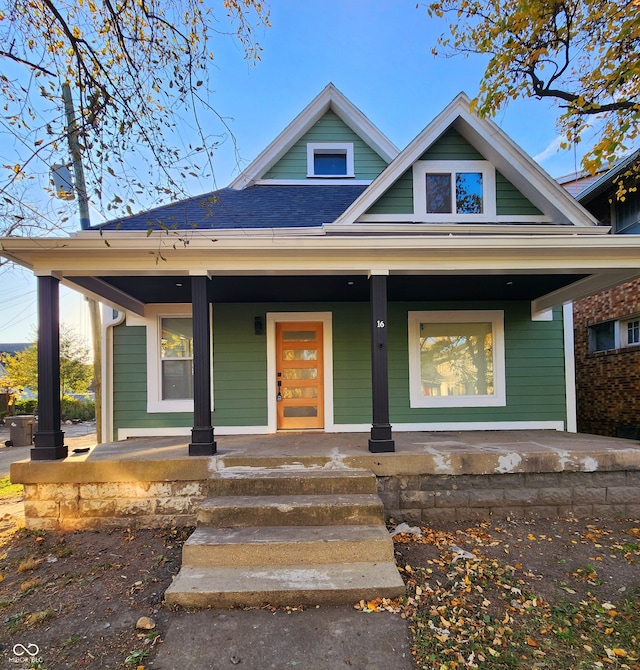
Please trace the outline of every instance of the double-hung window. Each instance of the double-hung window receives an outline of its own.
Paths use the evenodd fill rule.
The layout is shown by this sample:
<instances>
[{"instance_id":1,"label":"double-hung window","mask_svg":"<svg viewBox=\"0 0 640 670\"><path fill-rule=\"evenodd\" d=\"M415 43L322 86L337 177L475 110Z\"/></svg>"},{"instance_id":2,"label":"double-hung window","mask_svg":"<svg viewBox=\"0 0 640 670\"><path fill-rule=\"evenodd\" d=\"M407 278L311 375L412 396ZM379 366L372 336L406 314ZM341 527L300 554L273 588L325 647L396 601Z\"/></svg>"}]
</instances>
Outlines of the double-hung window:
<instances>
[{"instance_id":1,"label":"double-hung window","mask_svg":"<svg viewBox=\"0 0 640 670\"><path fill-rule=\"evenodd\" d=\"M188 317L160 317L161 387L162 391L161 400L184 400L193 398L193 342L192 319Z\"/></svg>"},{"instance_id":2,"label":"double-hung window","mask_svg":"<svg viewBox=\"0 0 640 670\"><path fill-rule=\"evenodd\" d=\"M417 221L466 222L484 222L495 218L496 211L495 190L495 169L488 161L417 161L413 168L413 181L414 215Z\"/></svg>"},{"instance_id":3,"label":"double-hung window","mask_svg":"<svg viewBox=\"0 0 640 670\"><path fill-rule=\"evenodd\" d=\"M153 413L174 412L193 412L194 395L193 382L193 332L191 306L182 304L159 304L150 306L142 322L146 327L147 369L147 412Z\"/></svg>"},{"instance_id":4,"label":"double-hung window","mask_svg":"<svg viewBox=\"0 0 640 670\"><path fill-rule=\"evenodd\" d=\"M410 403L412 407L449 407L504 406L506 402L504 335L504 320L502 310L478 310L474 311L441 311L409 312Z\"/></svg>"}]
</instances>

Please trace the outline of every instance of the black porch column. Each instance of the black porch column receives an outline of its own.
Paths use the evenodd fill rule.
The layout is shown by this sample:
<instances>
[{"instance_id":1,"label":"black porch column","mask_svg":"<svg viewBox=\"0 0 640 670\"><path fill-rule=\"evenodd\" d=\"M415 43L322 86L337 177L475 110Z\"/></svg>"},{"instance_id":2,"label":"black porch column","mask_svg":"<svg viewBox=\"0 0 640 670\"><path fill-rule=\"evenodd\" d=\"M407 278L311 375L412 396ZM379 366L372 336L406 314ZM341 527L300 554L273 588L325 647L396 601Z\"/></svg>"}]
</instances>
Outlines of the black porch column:
<instances>
[{"instance_id":1,"label":"black porch column","mask_svg":"<svg viewBox=\"0 0 640 670\"><path fill-rule=\"evenodd\" d=\"M60 348L59 325L59 280L52 276L38 276L38 305L39 319L38 342L38 429L34 437L34 448L30 450L31 460L53 460L66 458L68 454L68 447L64 445L64 434L60 429L61 406L60 393Z\"/></svg>"},{"instance_id":2,"label":"black porch column","mask_svg":"<svg viewBox=\"0 0 640 670\"><path fill-rule=\"evenodd\" d=\"M387 326L387 275L372 275L370 279L371 325L372 394L373 420L369 442L369 451L374 453L389 452L395 451L395 443L392 437L389 419L388 367Z\"/></svg>"},{"instance_id":3,"label":"black porch column","mask_svg":"<svg viewBox=\"0 0 640 670\"><path fill-rule=\"evenodd\" d=\"M207 296L207 288L208 276L192 276L191 280L192 302L193 349L194 423L192 430L192 440L189 446L189 455L197 456L206 455L212 455L216 453L216 444L214 440L214 432L211 423L211 373L209 304Z\"/></svg>"}]
</instances>

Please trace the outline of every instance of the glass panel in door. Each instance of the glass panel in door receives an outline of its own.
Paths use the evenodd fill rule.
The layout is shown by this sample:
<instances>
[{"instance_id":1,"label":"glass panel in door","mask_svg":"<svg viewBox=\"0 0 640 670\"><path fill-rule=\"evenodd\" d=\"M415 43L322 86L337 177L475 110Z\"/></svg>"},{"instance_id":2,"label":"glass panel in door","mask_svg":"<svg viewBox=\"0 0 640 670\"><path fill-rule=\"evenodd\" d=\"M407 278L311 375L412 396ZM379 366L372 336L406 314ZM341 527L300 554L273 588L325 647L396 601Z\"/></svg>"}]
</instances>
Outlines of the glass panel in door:
<instances>
[{"instance_id":1,"label":"glass panel in door","mask_svg":"<svg viewBox=\"0 0 640 670\"><path fill-rule=\"evenodd\" d=\"M276 332L277 356L276 360L277 426L279 430L319 428L324 428L323 385L323 334L322 323L318 322L303 323L298 322L276 324Z\"/></svg>"}]
</instances>

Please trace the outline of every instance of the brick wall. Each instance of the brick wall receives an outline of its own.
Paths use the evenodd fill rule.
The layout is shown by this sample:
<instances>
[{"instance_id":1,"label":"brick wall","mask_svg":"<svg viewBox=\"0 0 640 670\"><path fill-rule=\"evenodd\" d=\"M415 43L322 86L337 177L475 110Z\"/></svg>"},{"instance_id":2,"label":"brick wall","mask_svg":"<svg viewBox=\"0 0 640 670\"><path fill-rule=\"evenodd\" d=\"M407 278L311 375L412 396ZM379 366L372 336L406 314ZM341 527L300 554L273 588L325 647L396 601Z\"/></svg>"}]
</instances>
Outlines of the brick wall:
<instances>
[{"instance_id":1,"label":"brick wall","mask_svg":"<svg viewBox=\"0 0 640 670\"><path fill-rule=\"evenodd\" d=\"M579 432L613 436L632 436L634 431L624 431L628 428L640 429L640 348L627 348L588 354L588 326L605 321L622 318L640 313L640 279L576 302L574 306L574 327L576 367L577 419Z\"/></svg>"}]
</instances>

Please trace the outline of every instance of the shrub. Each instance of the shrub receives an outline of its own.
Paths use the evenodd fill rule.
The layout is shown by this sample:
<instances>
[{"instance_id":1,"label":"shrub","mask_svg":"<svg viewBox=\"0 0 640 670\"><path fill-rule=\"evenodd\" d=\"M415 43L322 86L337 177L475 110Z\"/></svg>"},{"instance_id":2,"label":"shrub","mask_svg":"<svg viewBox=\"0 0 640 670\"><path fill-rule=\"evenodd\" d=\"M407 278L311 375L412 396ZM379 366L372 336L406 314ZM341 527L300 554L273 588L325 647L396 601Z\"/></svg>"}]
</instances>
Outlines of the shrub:
<instances>
[{"instance_id":1,"label":"shrub","mask_svg":"<svg viewBox=\"0 0 640 670\"><path fill-rule=\"evenodd\" d=\"M61 421L72 420L89 421L95 419L95 403L89 399L79 399L68 396L63 396L61 404Z\"/></svg>"},{"instance_id":2,"label":"shrub","mask_svg":"<svg viewBox=\"0 0 640 670\"><path fill-rule=\"evenodd\" d=\"M95 419L95 402L89 399L80 399L64 395L61 401L61 421L71 420L90 421ZM37 415L38 412L37 399L26 399L16 401L15 412L18 415Z\"/></svg>"},{"instance_id":3,"label":"shrub","mask_svg":"<svg viewBox=\"0 0 640 670\"><path fill-rule=\"evenodd\" d=\"M28 398L24 399L20 399L16 400L14 409L15 415L33 415L37 414L37 398Z\"/></svg>"}]
</instances>

